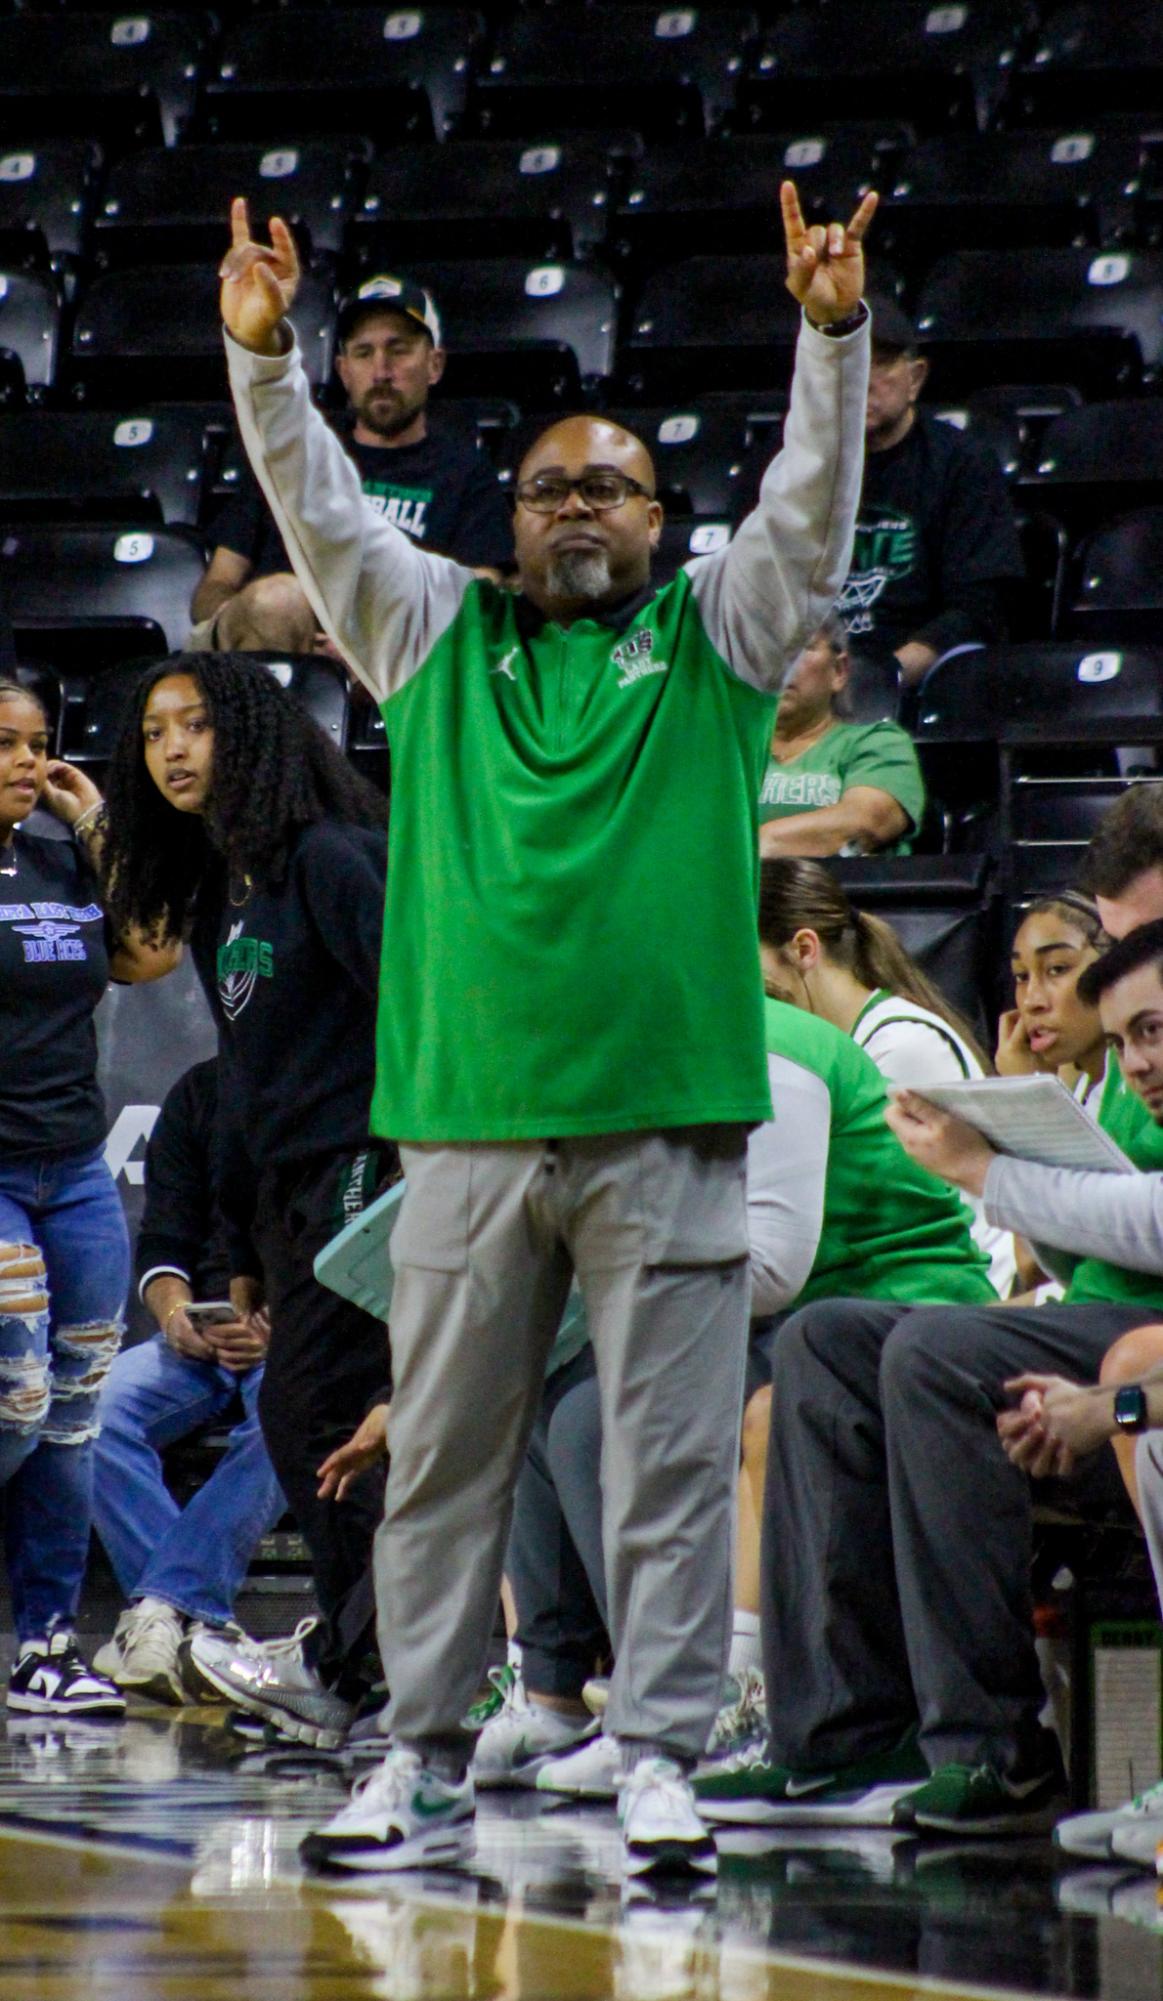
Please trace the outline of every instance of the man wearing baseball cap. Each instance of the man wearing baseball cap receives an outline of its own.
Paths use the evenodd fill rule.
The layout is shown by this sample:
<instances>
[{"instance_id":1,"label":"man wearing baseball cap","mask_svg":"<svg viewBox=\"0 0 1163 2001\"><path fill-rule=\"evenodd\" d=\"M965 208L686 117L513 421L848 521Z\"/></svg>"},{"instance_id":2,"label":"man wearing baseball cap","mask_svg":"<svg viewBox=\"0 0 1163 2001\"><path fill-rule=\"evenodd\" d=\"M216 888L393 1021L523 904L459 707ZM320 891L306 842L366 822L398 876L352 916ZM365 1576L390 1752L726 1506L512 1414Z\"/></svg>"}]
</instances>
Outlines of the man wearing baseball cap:
<instances>
[{"instance_id":1,"label":"man wearing baseball cap","mask_svg":"<svg viewBox=\"0 0 1163 2001\"><path fill-rule=\"evenodd\" d=\"M851 567L838 607L856 654L894 655L904 682L915 685L938 659L956 648L993 642L1005 637L1005 583L1023 577L1024 566L1008 496L992 451L917 405L930 368L919 351L913 323L890 296L869 297L873 323L871 364L865 432L866 464Z\"/></svg>"},{"instance_id":2,"label":"man wearing baseball cap","mask_svg":"<svg viewBox=\"0 0 1163 2001\"><path fill-rule=\"evenodd\" d=\"M509 509L491 467L468 434L429 423L428 393L441 379L445 363L440 321L430 294L406 278L383 274L370 278L344 302L339 313L337 370L349 403L337 428L372 506L417 543L498 578L512 565L512 533ZM190 650L281 650L309 653L320 643L315 616L290 566L281 535L248 469L239 488L212 525L213 556L192 600Z\"/></svg>"}]
</instances>

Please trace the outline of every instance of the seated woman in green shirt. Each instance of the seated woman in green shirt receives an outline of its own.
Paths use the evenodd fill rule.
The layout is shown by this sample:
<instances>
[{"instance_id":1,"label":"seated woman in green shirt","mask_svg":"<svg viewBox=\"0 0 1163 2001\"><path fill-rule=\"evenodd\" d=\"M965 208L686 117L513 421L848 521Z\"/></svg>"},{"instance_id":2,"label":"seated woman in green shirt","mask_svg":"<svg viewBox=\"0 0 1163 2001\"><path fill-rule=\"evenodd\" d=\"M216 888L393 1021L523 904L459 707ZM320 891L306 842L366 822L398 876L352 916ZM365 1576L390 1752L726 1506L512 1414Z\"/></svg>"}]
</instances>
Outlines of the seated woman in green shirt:
<instances>
[{"instance_id":1,"label":"seated woman in green shirt","mask_svg":"<svg viewBox=\"0 0 1163 2001\"><path fill-rule=\"evenodd\" d=\"M865 725L849 721L851 664L843 622L833 613L790 668L780 692L769 759L759 798L759 843L761 857L909 852L925 811L924 784L913 743L901 726L885 720Z\"/></svg>"}]
</instances>

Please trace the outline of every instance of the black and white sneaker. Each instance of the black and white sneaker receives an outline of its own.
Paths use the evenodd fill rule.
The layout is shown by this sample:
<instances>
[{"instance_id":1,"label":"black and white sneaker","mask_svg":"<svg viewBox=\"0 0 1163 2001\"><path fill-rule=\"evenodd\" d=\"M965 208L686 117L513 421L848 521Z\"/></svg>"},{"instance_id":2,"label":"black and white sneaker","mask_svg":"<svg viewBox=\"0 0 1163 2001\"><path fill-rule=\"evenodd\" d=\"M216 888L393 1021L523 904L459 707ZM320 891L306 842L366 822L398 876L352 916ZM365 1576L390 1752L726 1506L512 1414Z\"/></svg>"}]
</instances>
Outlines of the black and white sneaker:
<instances>
[{"instance_id":1,"label":"black and white sneaker","mask_svg":"<svg viewBox=\"0 0 1163 2001\"><path fill-rule=\"evenodd\" d=\"M48 1638L24 1642L9 1680L6 1698L7 1708L24 1714L105 1717L122 1717L126 1711L125 1697L112 1681L92 1669L81 1654L75 1635L69 1630L55 1630Z\"/></svg>"}]
</instances>

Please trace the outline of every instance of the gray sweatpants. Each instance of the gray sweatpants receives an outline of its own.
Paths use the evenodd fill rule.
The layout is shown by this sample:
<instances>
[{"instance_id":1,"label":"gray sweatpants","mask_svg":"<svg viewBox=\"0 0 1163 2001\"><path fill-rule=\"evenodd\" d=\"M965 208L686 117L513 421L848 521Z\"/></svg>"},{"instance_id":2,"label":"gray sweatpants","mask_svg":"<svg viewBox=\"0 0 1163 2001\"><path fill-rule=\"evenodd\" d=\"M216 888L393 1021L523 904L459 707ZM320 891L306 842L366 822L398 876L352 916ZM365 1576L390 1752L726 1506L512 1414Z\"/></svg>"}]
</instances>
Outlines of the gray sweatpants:
<instances>
[{"instance_id":1,"label":"gray sweatpants","mask_svg":"<svg viewBox=\"0 0 1163 2001\"><path fill-rule=\"evenodd\" d=\"M709 1126L553 1142L400 1147L407 1187L393 1238L391 1453L384 1518L374 1546L379 1638L391 1698L388 1725L401 1741L467 1751L471 1741L460 1725L482 1674L499 1589L515 1485L543 1389L547 1359L575 1270L585 1303L601 1391L603 1520L611 1635L618 1661L606 1721L620 1739L653 1741L689 1758L701 1754L718 1704L730 1622L733 1509L750 1290L743 1127Z\"/></svg>"},{"instance_id":2,"label":"gray sweatpants","mask_svg":"<svg viewBox=\"0 0 1163 2001\"><path fill-rule=\"evenodd\" d=\"M820 1302L789 1317L775 1341L769 1454L762 1531L762 1619L773 1757L804 1772L847 1763L890 1745L915 1722L928 1763L992 1761L1007 1768L1034 1729L1044 1699L1032 1631L1030 1482L1009 1463L996 1436L995 1414L1008 1403L1003 1383L1025 1371L1054 1372L1093 1383L1110 1344L1148 1317L1141 1306L917 1307L848 1300ZM1112 1500L1123 1493L1111 1454L1088 1461L1089 1490Z\"/></svg>"}]
</instances>

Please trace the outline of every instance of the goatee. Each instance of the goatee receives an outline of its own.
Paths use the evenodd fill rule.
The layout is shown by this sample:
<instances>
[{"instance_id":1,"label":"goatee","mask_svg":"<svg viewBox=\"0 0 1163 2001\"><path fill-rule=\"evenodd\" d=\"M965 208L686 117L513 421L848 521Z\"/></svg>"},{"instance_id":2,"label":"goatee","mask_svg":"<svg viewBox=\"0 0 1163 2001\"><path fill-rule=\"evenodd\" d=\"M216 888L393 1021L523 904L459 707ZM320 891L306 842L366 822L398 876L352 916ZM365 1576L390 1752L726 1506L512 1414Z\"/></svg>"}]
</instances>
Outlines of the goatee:
<instances>
[{"instance_id":1,"label":"goatee","mask_svg":"<svg viewBox=\"0 0 1163 2001\"><path fill-rule=\"evenodd\" d=\"M548 564L547 580L550 594L557 599L574 602L601 599L607 595L611 587L609 560L605 548L577 548L563 550L552 558Z\"/></svg>"}]
</instances>

